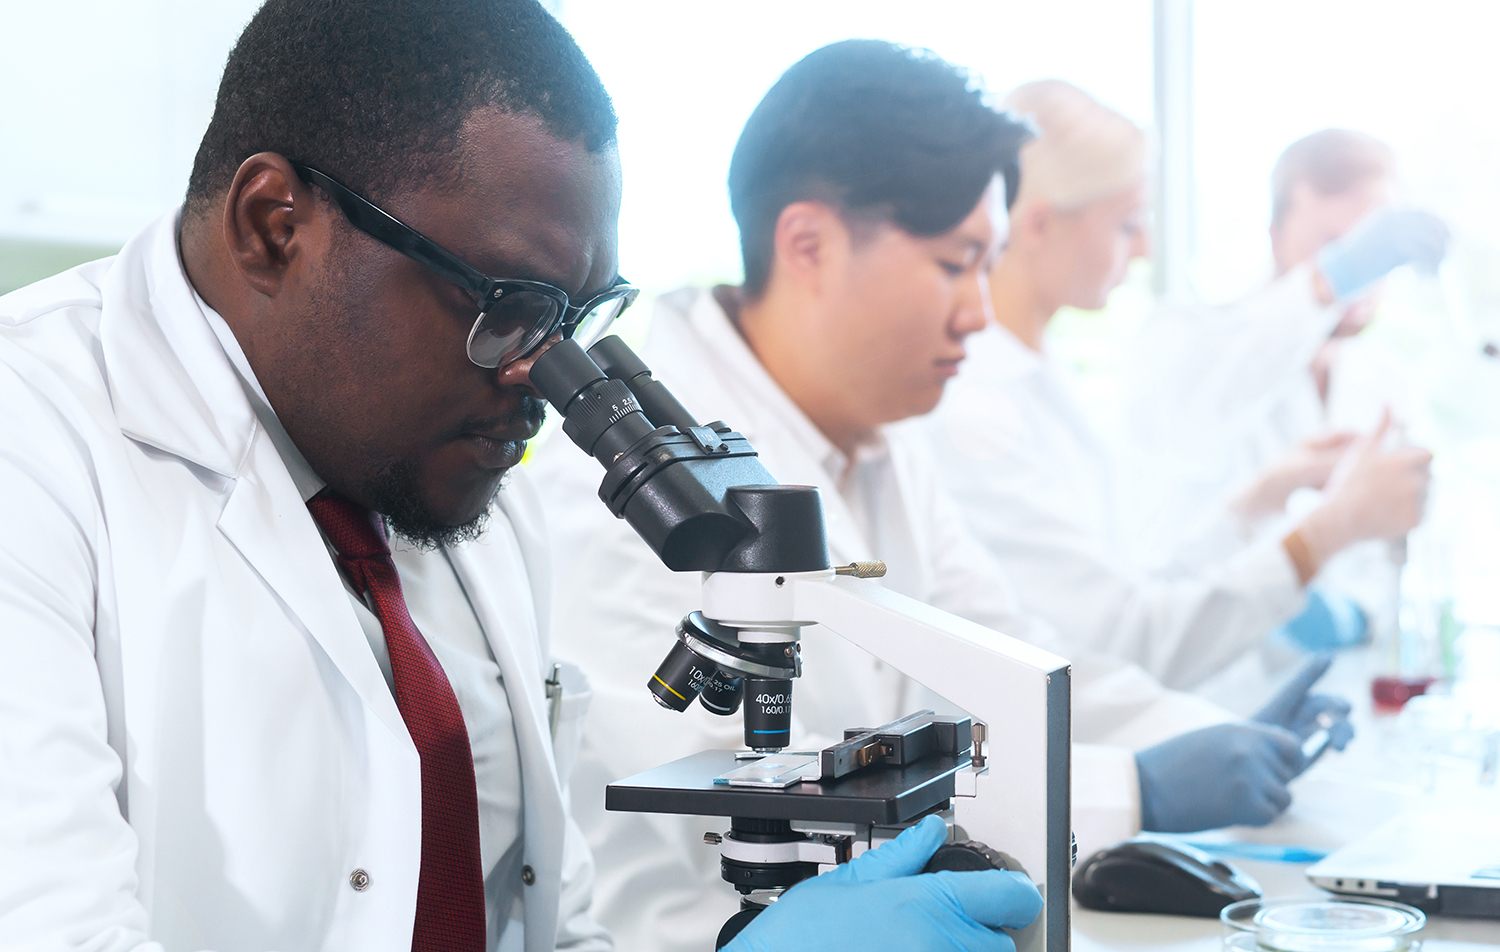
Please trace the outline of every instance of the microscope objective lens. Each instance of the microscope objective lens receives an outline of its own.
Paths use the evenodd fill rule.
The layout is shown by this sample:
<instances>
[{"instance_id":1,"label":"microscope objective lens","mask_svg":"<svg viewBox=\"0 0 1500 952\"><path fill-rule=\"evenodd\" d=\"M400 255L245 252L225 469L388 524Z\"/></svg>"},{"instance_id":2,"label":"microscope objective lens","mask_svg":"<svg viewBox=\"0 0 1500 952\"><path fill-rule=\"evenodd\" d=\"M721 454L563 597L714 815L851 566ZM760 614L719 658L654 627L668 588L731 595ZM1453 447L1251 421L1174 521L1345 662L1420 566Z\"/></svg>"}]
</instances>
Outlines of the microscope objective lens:
<instances>
[{"instance_id":1,"label":"microscope objective lens","mask_svg":"<svg viewBox=\"0 0 1500 952\"><path fill-rule=\"evenodd\" d=\"M779 750L790 745L791 700L792 684L791 680L746 678L744 682L744 726L746 746L756 750Z\"/></svg>"}]
</instances>

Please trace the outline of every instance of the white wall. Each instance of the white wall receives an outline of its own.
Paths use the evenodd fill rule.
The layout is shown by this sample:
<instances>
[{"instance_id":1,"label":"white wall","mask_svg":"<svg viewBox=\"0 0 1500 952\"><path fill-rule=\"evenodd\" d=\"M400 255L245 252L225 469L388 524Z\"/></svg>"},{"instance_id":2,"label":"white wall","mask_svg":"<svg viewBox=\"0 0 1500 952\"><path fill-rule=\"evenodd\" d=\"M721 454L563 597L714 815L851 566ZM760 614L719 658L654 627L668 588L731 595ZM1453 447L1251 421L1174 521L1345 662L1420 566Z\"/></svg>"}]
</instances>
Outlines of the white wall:
<instances>
[{"instance_id":1,"label":"white wall","mask_svg":"<svg viewBox=\"0 0 1500 952\"><path fill-rule=\"evenodd\" d=\"M600 71L619 109L626 188L622 249L624 272L648 288L663 289L694 278L734 278L738 272L737 240L724 189L728 160L741 125L759 98L786 67L825 42L871 35L924 46L980 72L997 91L1028 79L1059 75L1083 85L1144 124L1151 119L1149 0L1063 0L1043 4L996 0L939 0L921 5L887 0L768 0L754 3L687 0L568 0L554 4ZM0 236L118 244L151 218L180 201L198 141L208 121L223 61L258 0L64 0L48 4L8 0L0 17Z\"/></svg>"},{"instance_id":2,"label":"white wall","mask_svg":"<svg viewBox=\"0 0 1500 952\"><path fill-rule=\"evenodd\" d=\"M1483 0L1257 0L1253 3L1199 2L1196 7L1195 73L1198 203L1197 279L1200 291L1217 300L1233 296L1268 273L1269 171L1281 150L1298 137L1331 125L1367 131L1392 143L1398 154L1409 199L1433 206L1452 223L1470 251L1500 266L1500 127L1494 106L1500 87L1500 57L1496 50L1500 5Z\"/></svg>"},{"instance_id":3,"label":"white wall","mask_svg":"<svg viewBox=\"0 0 1500 952\"><path fill-rule=\"evenodd\" d=\"M738 245L725 185L730 156L744 121L776 78L799 58L832 41L855 37L883 38L928 48L981 74L997 93L1026 80L1057 76L1077 83L1144 125L1152 121L1151 8L1150 0L1051 0L1045 3L1010 0L931 0L925 3L888 0L760 0L756 2L706 2L698 0L564 0L561 14L612 93L621 120L620 145L625 178L625 203L622 215L622 272L646 288L662 291L690 280L736 280L740 272Z\"/></svg>"},{"instance_id":4,"label":"white wall","mask_svg":"<svg viewBox=\"0 0 1500 952\"><path fill-rule=\"evenodd\" d=\"M196 146L211 114L219 76L232 43L259 3L252 0L57 0L46 4L6 0L0 17L0 236L118 244L155 215L181 201Z\"/></svg>"}]
</instances>

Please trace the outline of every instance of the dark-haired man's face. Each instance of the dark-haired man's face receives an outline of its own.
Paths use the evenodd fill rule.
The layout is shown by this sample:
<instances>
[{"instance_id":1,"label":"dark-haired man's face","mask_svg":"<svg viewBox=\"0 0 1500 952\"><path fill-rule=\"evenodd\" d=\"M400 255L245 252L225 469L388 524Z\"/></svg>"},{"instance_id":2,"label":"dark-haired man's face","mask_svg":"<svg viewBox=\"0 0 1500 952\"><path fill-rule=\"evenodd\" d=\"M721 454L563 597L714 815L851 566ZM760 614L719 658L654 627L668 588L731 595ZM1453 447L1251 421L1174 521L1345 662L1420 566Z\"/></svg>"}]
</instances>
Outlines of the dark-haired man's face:
<instances>
[{"instance_id":1,"label":"dark-haired man's face","mask_svg":"<svg viewBox=\"0 0 1500 952\"><path fill-rule=\"evenodd\" d=\"M280 419L315 471L336 490L389 517L396 531L419 542L450 542L474 530L508 469L517 463L543 420L544 405L528 380L532 357L498 370L478 367L468 360L464 344L479 309L470 294L348 224L330 202L319 201L320 213L330 218L327 246L314 249L280 316L281 338L269 368L255 368ZM620 185L616 153L589 154L583 146L555 139L538 120L486 108L469 117L457 147L458 179L449 185L415 187L379 201L387 211L491 276L547 281L579 301L615 283L617 263L616 232Z\"/></svg>"},{"instance_id":2,"label":"dark-haired man's face","mask_svg":"<svg viewBox=\"0 0 1500 952\"><path fill-rule=\"evenodd\" d=\"M829 371L864 418L863 424L872 427L926 413L934 408L965 355L964 338L983 328L989 317L986 274L1006 231L1003 184L997 180L958 226L939 236L919 238L890 223L877 224L867 233L856 225L847 257L831 261L821 326L813 330L826 352L837 357L828 362Z\"/></svg>"}]
</instances>

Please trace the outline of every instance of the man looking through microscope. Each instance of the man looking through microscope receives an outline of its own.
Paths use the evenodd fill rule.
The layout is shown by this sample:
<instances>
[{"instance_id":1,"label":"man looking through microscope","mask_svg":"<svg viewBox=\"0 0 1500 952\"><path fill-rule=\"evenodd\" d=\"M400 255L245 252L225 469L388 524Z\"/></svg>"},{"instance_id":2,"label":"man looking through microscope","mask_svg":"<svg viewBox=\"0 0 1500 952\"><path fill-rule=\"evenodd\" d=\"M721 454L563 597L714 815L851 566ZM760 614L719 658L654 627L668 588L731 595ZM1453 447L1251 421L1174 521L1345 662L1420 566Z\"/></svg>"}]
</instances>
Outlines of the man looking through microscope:
<instances>
[{"instance_id":1,"label":"man looking through microscope","mask_svg":"<svg viewBox=\"0 0 1500 952\"><path fill-rule=\"evenodd\" d=\"M569 676L549 725L548 562L536 501L523 477L506 481L543 415L530 368L549 344L614 315L634 294L618 273L616 234L621 187L614 110L599 79L566 30L533 0L266 0L232 51L182 208L163 215L113 256L0 297L0 771L0 948L142 952L346 949L374 952L607 951L610 939L588 915L591 862L568 812L567 780L587 685ZM1024 927L1042 906L1037 890L1016 872L916 874L947 833L935 819L789 893L738 937L733 950L1009 948L1002 926Z\"/></svg>"}]
</instances>

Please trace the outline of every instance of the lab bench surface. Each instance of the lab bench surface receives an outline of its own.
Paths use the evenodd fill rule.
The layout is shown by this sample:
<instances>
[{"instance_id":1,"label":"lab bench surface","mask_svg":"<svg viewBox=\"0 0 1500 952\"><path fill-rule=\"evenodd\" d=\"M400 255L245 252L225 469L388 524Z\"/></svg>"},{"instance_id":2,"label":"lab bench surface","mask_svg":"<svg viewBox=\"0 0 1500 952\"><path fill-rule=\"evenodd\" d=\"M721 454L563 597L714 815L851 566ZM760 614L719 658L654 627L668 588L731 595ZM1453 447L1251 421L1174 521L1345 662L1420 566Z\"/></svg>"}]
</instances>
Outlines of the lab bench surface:
<instances>
[{"instance_id":1,"label":"lab bench surface","mask_svg":"<svg viewBox=\"0 0 1500 952\"><path fill-rule=\"evenodd\" d=\"M1428 769L1403 758L1393 718L1374 716L1369 701L1367 660L1360 651L1341 656L1317 690L1346 696L1356 705L1352 715L1358 735L1346 752L1324 758L1293 784L1294 802L1285 815L1266 827L1235 829L1185 837L1194 842L1241 842L1305 847L1330 853L1409 809L1480 802L1494 805L1496 822L1500 824L1500 791L1477 786L1477 763L1470 777L1461 763ZM1218 952L1223 931L1218 920L1154 915L1096 912L1073 904L1073 945L1074 952L1104 952L1151 949L1173 952ZM1424 952L1473 952L1500 949L1500 921L1430 917L1420 936ZM1309 883L1303 873L1308 864L1263 862L1225 857L1260 882L1266 897L1305 897L1311 899L1330 895Z\"/></svg>"}]
</instances>

